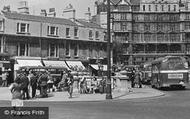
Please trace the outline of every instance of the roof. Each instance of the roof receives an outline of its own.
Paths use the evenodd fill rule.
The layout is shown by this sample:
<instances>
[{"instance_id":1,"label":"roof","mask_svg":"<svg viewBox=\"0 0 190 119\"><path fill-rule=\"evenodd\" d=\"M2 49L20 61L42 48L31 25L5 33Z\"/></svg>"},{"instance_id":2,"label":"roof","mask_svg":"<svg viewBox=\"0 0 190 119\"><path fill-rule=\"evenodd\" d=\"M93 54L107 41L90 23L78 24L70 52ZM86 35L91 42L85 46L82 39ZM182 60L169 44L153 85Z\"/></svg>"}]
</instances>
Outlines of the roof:
<instances>
[{"instance_id":1,"label":"roof","mask_svg":"<svg viewBox=\"0 0 190 119\"><path fill-rule=\"evenodd\" d=\"M77 24L68 19L61 18L49 17L40 16L34 15L22 14L18 13L6 12L2 12L6 18L11 19L23 20L28 21L42 22L45 23L60 24L68 25L77 26Z\"/></svg>"},{"instance_id":2,"label":"roof","mask_svg":"<svg viewBox=\"0 0 190 119\"><path fill-rule=\"evenodd\" d=\"M76 21L83 25L87 27L96 28L103 28L101 26L93 22L88 22L84 20L80 19L77 19Z\"/></svg>"},{"instance_id":3,"label":"roof","mask_svg":"<svg viewBox=\"0 0 190 119\"><path fill-rule=\"evenodd\" d=\"M118 4L121 0L110 0L110 2L114 4L114 5Z\"/></svg>"},{"instance_id":4,"label":"roof","mask_svg":"<svg viewBox=\"0 0 190 119\"><path fill-rule=\"evenodd\" d=\"M116 5L122 1L122 0L110 0L111 3L115 5ZM124 0L126 2L130 4L129 0Z\"/></svg>"},{"instance_id":5,"label":"roof","mask_svg":"<svg viewBox=\"0 0 190 119\"><path fill-rule=\"evenodd\" d=\"M131 4L134 5L140 5L140 1L142 0L130 0Z\"/></svg>"}]
</instances>

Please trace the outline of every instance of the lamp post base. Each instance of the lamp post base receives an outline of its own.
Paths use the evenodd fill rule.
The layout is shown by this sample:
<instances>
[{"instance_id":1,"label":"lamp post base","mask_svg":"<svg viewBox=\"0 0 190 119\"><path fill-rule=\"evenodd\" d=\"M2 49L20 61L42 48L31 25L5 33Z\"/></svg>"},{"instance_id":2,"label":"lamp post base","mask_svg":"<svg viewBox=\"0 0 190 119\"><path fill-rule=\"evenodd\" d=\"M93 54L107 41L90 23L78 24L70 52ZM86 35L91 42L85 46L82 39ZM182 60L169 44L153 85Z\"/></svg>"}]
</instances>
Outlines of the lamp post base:
<instances>
[{"instance_id":1,"label":"lamp post base","mask_svg":"<svg viewBox=\"0 0 190 119\"><path fill-rule=\"evenodd\" d=\"M112 94L106 94L106 99L112 99Z\"/></svg>"},{"instance_id":2,"label":"lamp post base","mask_svg":"<svg viewBox=\"0 0 190 119\"><path fill-rule=\"evenodd\" d=\"M111 83L108 83L107 86L106 99L112 99L111 87Z\"/></svg>"}]
</instances>

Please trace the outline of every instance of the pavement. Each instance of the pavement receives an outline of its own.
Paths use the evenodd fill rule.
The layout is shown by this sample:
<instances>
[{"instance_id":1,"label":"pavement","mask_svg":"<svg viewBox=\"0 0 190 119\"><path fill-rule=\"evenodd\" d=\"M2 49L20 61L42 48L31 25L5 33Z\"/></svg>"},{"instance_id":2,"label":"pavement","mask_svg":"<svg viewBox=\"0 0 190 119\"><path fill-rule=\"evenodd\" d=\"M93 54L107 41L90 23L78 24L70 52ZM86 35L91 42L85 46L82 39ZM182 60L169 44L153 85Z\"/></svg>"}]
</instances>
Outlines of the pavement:
<instances>
[{"instance_id":1,"label":"pavement","mask_svg":"<svg viewBox=\"0 0 190 119\"><path fill-rule=\"evenodd\" d=\"M67 102L78 101L106 101L106 94L98 94L100 93L92 94L79 94L77 90L75 90L73 94L73 98L69 98L69 96L67 92L66 91L58 92L57 91L55 92L48 93L48 97L46 98L35 98L27 100L23 100L26 101L34 101L41 102L39 101L50 102L59 102L64 101L62 102L69 101ZM112 100L135 99L144 98L148 98L164 96L166 94L161 91L145 86L146 87L140 88L132 88L132 92L129 92L129 90L116 90L112 91ZM5 101L11 101L11 93L8 87L0 87L0 100ZM39 93L38 91L37 93Z\"/></svg>"}]
</instances>

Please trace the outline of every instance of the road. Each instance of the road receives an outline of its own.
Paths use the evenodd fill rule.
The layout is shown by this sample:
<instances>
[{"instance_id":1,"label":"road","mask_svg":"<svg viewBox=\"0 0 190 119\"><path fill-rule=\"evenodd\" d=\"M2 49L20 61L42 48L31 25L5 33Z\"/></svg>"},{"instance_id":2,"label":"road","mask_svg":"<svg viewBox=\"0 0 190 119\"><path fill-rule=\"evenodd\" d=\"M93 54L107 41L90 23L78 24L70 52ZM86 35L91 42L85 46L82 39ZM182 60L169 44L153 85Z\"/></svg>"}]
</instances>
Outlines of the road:
<instances>
[{"instance_id":1,"label":"road","mask_svg":"<svg viewBox=\"0 0 190 119\"><path fill-rule=\"evenodd\" d=\"M140 99L112 101L96 102L42 102L37 103L31 102L27 102L26 106L49 106L50 118L51 119L190 119L190 89L186 89L188 90L170 90L164 91L166 94L166 96L158 98ZM0 106L9 106L10 104L11 103L5 101L1 101Z\"/></svg>"}]
</instances>

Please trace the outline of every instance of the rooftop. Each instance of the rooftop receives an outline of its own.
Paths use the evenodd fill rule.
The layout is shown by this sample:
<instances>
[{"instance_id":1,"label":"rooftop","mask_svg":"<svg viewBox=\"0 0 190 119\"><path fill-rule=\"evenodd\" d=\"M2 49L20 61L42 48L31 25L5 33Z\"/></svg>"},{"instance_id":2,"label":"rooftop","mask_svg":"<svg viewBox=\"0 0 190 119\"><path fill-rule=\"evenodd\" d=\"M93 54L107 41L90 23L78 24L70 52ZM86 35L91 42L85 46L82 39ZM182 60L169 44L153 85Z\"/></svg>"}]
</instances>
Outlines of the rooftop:
<instances>
[{"instance_id":1,"label":"rooftop","mask_svg":"<svg viewBox=\"0 0 190 119\"><path fill-rule=\"evenodd\" d=\"M61 18L51 17L40 16L34 15L23 14L12 12L2 12L6 18L10 19L23 20L28 21L41 22L45 23L60 24L69 25L73 26L77 26L77 24L68 19Z\"/></svg>"}]
</instances>

